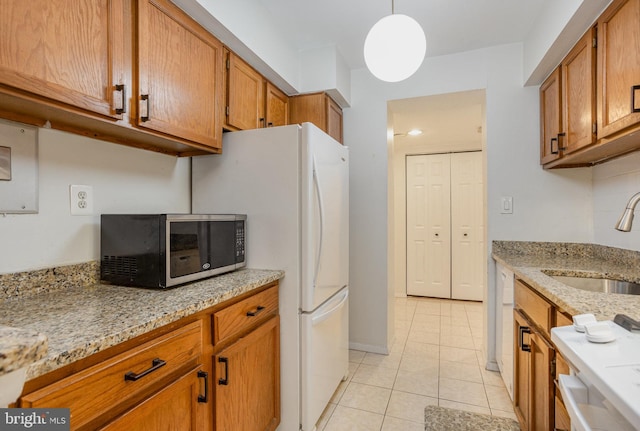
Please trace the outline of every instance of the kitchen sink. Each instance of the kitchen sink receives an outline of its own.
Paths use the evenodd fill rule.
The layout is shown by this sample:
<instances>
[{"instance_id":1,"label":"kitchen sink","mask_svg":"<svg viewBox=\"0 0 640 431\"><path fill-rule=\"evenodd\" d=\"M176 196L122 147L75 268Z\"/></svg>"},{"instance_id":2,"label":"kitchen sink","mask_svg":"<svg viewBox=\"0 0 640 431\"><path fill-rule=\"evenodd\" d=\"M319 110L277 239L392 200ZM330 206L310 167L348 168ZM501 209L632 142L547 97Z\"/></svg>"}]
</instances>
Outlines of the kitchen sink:
<instances>
[{"instance_id":1,"label":"kitchen sink","mask_svg":"<svg viewBox=\"0 0 640 431\"><path fill-rule=\"evenodd\" d=\"M549 276L562 283L575 288L587 291L607 293L625 294L640 295L640 284L636 283L618 280L602 278L600 278L569 276L549 275Z\"/></svg>"}]
</instances>

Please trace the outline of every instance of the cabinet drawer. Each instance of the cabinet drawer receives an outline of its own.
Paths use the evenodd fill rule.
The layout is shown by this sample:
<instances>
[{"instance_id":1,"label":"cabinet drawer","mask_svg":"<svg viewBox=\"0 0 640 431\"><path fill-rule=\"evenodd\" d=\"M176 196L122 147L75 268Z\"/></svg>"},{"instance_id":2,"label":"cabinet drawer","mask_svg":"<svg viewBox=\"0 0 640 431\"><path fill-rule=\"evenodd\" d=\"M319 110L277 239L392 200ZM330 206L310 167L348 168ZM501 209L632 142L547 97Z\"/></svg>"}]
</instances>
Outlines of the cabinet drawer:
<instances>
[{"instance_id":1,"label":"cabinet drawer","mask_svg":"<svg viewBox=\"0 0 640 431\"><path fill-rule=\"evenodd\" d=\"M37 408L42 407L63 407L70 408L72 430L81 427L106 413L117 414L112 407L124 404L127 400L148 392L162 380L188 367L193 368L202 353L202 324L199 320L148 342L96 365L22 397L21 407Z\"/></svg>"},{"instance_id":2,"label":"cabinet drawer","mask_svg":"<svg viewBox=\"0 0 640 431\"><path fill-rule=\"evenodd\" d=\"M516 279L515 288L515 304L516 308L522 310L532 321L536 325L541 329L547 338L550 338L551 319L553 308L551 304L550 304L532 290L520 280Z\"/></svg>"},{"instance_id":3,"label":"cabinet drawer","mask_svg":"<svg viewBox=\"0 0 640 431\"><path fill-rule=\"evenodd\" d=\"M256 323L261 317L278 312L278 287L275 286L241 301L213 314L213 343L215 344L237 333L244 331Z\"/></svg>"}]
</instances>

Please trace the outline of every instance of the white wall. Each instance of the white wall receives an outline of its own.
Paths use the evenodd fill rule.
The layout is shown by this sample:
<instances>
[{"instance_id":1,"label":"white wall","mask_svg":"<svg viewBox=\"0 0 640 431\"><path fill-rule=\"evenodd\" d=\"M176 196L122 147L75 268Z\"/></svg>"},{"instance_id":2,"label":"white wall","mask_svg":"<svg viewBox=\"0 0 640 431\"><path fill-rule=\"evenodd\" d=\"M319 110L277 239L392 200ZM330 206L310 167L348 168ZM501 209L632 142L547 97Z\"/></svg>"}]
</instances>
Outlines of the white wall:
<instances>
[{"instance_id":1,"label":"white wall","mask_svg":"<svg viewBox=\"0 0 640 431\"><path fill-rule=\"evenodd\" d=\"M50 129L39 129L39 214L0 216L0 274L89 261L99 259L99 214L113 212L154 213L190 211L190 158L179 159L169 156L91 139ZM81 184L93 186L94 198L94 216L70 216L69 189L70 184Z\"/></svg>"},{"instance_id":2,"label":"white wall","mask_svg":"<svg viewBox=\"0 0 640 431\"><path fill-rule=\"evenodd\" d=\"M630 197L636 193L640 192L640 153L634 153L593 167L593 202L594 224L594 242L598 244L633 250L640 250L640 206L636 210L636 219L630 233L616 231L614 227L617 221L622 214Z\"/></svg>"},{"instance_id":3,"label":"white wall","mask_svg":"<svg viewBox=\"0 0 640 431\"><path fill-rule=\"evenodd\" d=\"M377 350L386 350L394 319L386 320L392 312L388 304L389 292L395 288L387 282L387 234L389 228L386 209L387 197L387 101L420 96L486 88L486 124L488 211L488 249L493 239L570 241L587 242L591 239L591 174L588 169L548 173L539 166L539 135L538 88L522 86L522 45L514 44L447 56L426 59L419 71L406 81L394 84L379 82L366 69L352 72L352 107L345 110L345 142L351 150L351 224L350 247L351 277L350 338L352 345L372 346ZM514 214L507 216L499 215L499 198L504 195L513 196ZM488 258L489 280L489 303L493 298L493 261Z\"/></svg>"}]
</instances>

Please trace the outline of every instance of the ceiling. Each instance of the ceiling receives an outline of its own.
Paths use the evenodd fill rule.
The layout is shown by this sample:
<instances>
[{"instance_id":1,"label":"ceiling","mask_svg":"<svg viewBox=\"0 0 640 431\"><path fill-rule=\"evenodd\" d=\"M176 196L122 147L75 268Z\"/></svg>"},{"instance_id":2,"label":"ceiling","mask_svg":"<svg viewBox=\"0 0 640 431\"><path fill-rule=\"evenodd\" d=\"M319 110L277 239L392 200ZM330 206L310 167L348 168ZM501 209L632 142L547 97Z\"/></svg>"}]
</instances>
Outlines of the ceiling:
<instances>
[{"instance_id":1,"label":"ceiling","mask_svg":"<svg viewBox=\"0 0 640 431\"><path fill-rule=\"evenodd\" d=\"M395 13L409 15L421 24L426 34L428 57L467 51L485 47L524 41L545 3L552 0L395 0ZM346 61L351 70L365 67L363 52L364 40L369 30L378 20L391 13L392 0L255 0L262 4L282 30L286 38L299 50L335 45Z\"/></svg>"}]
</instances>

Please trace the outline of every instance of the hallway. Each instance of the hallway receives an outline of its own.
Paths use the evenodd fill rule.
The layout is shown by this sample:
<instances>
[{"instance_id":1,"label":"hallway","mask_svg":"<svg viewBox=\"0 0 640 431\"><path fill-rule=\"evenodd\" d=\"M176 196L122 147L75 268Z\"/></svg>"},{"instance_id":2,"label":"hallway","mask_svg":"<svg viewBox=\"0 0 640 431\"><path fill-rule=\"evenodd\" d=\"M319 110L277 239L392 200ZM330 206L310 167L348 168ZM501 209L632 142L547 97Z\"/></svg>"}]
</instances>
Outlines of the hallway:
<instances>
[{"instance_id":1,"label":"hallway","mask_svg":"<svg viewBox=\"0 0 640 431\"><path fill-rule=\"evenodd\" d=\"M333 431L354 430L359 431L424 430L424 408L428 405L436 405L515 419L510 399L499 373L485 370L482 360L483 303L425 298L410 297L395 299L395 317L396 339L389 355L382 355L350 350L349 376L347 381L341 383L320 421L318 431Z\"/></svg>"}]
</instances>

